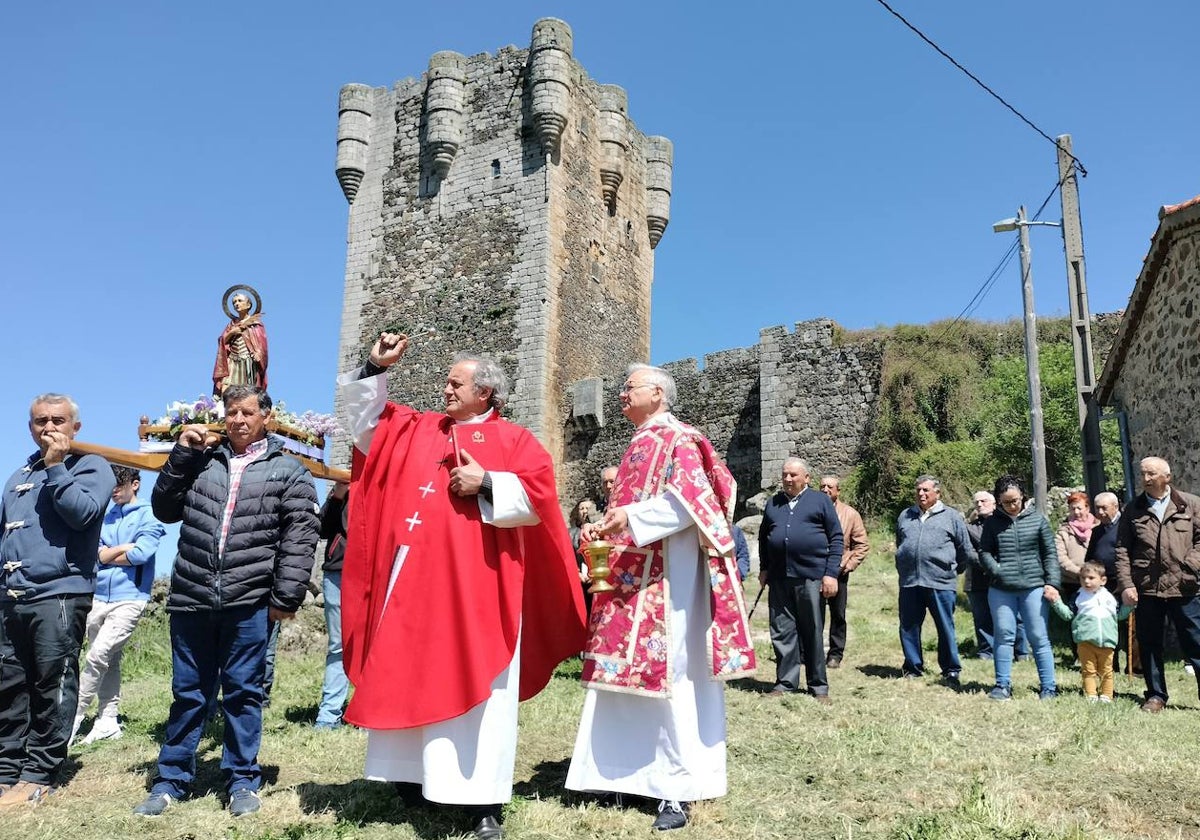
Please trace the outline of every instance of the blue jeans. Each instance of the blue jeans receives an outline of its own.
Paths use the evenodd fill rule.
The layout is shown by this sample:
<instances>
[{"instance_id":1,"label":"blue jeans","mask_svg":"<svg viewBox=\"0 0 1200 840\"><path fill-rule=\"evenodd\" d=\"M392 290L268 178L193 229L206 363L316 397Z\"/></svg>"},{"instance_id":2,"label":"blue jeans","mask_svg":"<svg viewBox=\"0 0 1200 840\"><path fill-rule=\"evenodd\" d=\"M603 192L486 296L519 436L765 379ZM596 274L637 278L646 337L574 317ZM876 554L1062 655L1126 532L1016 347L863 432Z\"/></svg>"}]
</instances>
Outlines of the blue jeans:
<instances>
[{"instance_id":1,"label":"blue jeans","mask_svg":"<svg viewBox=\"0 0 1200 840\"><path fill-rule=\"evenodd\" d=\"M1047 630L1048 603L1044 600L1044 589L1040 586L1031 589L1015 590L1004 590L992 587L988 594L995 630L994 667L996 684L1011 688L1011 672L1013 657L1013 646L1017 631L1018 616L1022 622L1035 661L1042 690L1056 690L1056 681L1053 654Z\"/></svg>"},{"instance_id":2,"label":"blue jeans","mask_svg":"<svg viewBox=\"0 0 1200 840\"><path fill-rule=\"evenodd\" d=\"M263 688L264 706L269 706L270 698L275 677L275 665L278 641L281 630L281 622L277 621L273 622L268 621L267 638L267 645L264 660L265 665L264 670Z\"/></svg>"},{"instance_id":3,"label":"blue jeans","mask_svg":"<svg viewBox=\"0 0 1200 840\"><path fill-rule=\"evenodd\" d=\"M974 623L977 648L977 655L980 659L991 660L994 652L994 628L991 610L988 601L988 589L967 591ZM1028 656L1028 644L1021 619L1018 614L1015 647L1015 654L1018 658Z\"/></svg>"},{"instance_id":4,"label":"blue jeans","mask_svg":"<svg viewBox=\"0 0 1200 840\"><path fill-rule=\"evenodd\" d=\"M900 640L904 657L903 672L919 675L924 674L924 664L921 640L921 630L927 610L932 615L938 637L938 662L943 676L959 676L961 665L953 616L957 595L956 590L943 590L919 587L901 587L899 594Z\"/></svg>"},{"instance_id":5,"label":"blue jeans","mask_svg":"<svg viewBox=\"0 0 1200 840\"><path fill-rule=\"evenodd\" d=\"M349 683L344 671L341 626L341 571L327 571L323 577L324 611L327 629L328 641L321 700L316 723L332 725L340 722L348 693Z\"/></svg>"},{"instance_id":6,"label":"blue jeans","mask_svg":"<svg viewBox=\"0 0 1200 840\"><path fill-rule=\"evenodd\" d=\"M215 696L220 682L224 720L222 764L228 794L243 789L258 791L262 776L257 760L261 737L263 684L268 630L267 606L220 611L170 613L173 673L172 680L173 698L158 761L158 770L152 793L168 794L177 799L185 797L195 776L195 755L205 723L206 709Z\"/></svg>"}]
</instances>

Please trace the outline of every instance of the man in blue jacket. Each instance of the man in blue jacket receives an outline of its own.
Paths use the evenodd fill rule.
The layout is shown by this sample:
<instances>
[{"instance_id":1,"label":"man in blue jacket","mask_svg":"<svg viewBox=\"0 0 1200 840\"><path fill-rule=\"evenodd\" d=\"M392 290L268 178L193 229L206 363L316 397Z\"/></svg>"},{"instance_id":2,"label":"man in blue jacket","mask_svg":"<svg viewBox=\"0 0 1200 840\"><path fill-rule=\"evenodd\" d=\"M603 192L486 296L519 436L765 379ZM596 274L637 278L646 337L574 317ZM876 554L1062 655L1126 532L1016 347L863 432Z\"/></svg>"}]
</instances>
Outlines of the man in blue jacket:
<instances>
[{"instance_id":1,"label":"man in blue jacket","mask_svg":"<svg viewBox=\"0 0 1200 840\"><path fill-rule=\"evenodd\" d=\"M110 465L99 456L70 454L70 444L81 426L78 407L68 395L47 393L32 400L29 428L38 450L7 480L0 505L0 703L0 809L37 806L52 793L67 753L79 682L78 658L94 587L97 552L104 510L115 483Z\"/></svg>"},{"instance_id":2,"label":"man in blue jacket","mask_svg":"<svg viewBox=\"0 0 1200 840\"><path fill-rule=\"evenodd\" d=\"M838 592L838 577L843 551L843 532L832 500L825 494L808 488L810 473L808 464L801 458L788 458L782 466L781 491L770 499L765 508L759 534L760 585L769 585L770 626L777 667L777 680L771 694L776 695L799 692L801 659L805 666L808 692L822 703L830 703L826 668L822 598L833 598Z\"/></svg>"},{"instance_id":3,"label":"man in blue jacket","mask_svg":"<svg viewBox=\"0 0 1200 840\"><path fill-rule=\"evenodd\" d=\"M961 667L953 615L957 594L957 576L966 569L972 550L964 518L958 511L945 505L940 499L940 482L932 475L918 476L916 487L917 503L899 515L896 536L896 564L899 576L899 601L900 639L904 656L903 676L918 677L924 674L921 631L926 612L932 613L938 637L938 661L944 682L954 688L959 688Z\"/></svg>"},{"instance_id":4,"label":"man in blue jacket","mask_svg":"<svg viewBox=\"0 0 1200 840\"><path fill-rule=\"evenodd\" d=\"M112 469L117 485L111 496L113 503L105 515L101 532L95 594L86 625L88 648L81 677L78 703L71 738L75 736L93 699L98 699L98 713L93 726L83 743L120 738L123 733L118 721L121 655L149 600L155 569L155 554L166 529L153 515L149 502L138 499L140 476L138 470L115 465Z\"/></svg>"}]
</instances>

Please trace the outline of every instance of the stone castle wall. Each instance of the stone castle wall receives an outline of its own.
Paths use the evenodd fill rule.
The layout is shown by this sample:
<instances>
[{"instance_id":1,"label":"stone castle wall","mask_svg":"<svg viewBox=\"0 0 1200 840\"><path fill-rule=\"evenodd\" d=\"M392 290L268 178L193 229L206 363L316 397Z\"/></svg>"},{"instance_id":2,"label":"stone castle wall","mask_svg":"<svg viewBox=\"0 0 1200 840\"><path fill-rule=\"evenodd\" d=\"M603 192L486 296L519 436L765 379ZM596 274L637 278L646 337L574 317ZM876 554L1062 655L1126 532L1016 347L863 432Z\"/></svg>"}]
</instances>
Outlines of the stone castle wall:
<instances>
[{"instance_id":1,"label":"stone castle wall","mask_svg":"<svg viewBox=\"0 0 1200 840\"><path fill-rule=\"evenodd\" d=\"M799 323L791 335L781 326L761 331L761 416L767 419L762 432L762 472L769 485L776 483L784 458L795 454L807 460L816 476L825 473L846 474L857 461L877 397L882 359L882 349L873 343L840 344L835 341L835 323L827 318Z\"/></svg>"},{"instance_id":2,"label":"stone castle wall","mask_svg":"<svg viewBox=\"0 0 1200 840\"><path fill-rule=\"evenodd\" d=\"M826 471L845 475L856 464L875 405L882 353L875 342L834 343L835 324L826 318L796 324L791 334L783 326L764 329L760 345L705 355L703 368L692 358L662 365L676 380L679 393L676 416L702 430L725 458L739 485L737 517L743 515L746 500L762 489L776 485L783 460L791 454L806 458L817 475ZM599 472L605 465L617 463L630 437L631 427L620 414L617 390L624 379L624 371L615 371L603 377L605 427L596 429L579 429L570 434L560 469L560 491L566 503L598 495ZM569 404L572 395L562 397Z\"/></svg>"}]
</instances>

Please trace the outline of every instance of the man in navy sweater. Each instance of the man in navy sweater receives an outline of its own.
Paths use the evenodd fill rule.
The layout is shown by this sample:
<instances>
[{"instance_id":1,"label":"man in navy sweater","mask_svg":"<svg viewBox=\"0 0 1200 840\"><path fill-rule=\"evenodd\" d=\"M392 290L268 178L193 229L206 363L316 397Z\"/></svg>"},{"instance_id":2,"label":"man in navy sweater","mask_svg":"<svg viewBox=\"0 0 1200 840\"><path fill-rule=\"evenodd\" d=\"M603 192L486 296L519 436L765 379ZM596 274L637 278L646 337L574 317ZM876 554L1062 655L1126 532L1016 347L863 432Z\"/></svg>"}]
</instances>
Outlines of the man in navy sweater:
<instances>
[{"instance_id":1,"label":"man in navy sweater","mask_svg":"<svg viewBox=\"0 0 1200 840\"><path fill-rule=\"evenodd\" d=\"M0 815L9 809L36 807L54 792L66 761L79 684L78 657L93 596L98 550L106 504L115 486L114 472L100 456L71 454L70 444L81 427L78 405L66 394L47 393L34 398L29 412L29 429L37 448L7 481L0 496L0 676Z\"/></svg>"},{"instance_id":2,"label":"man in navy sweater","mask_svg":"<svg viewBox=\"0 0 1200 840\"><path fill-rule=\"evenodd\" d=\"M793 457L785 460L782 470L782 491L774 495L766 505L759 534L760 585L769 585L770 628L777 668L777 679L771 695L799 692L800 664L804 660L808 691L820 702L830 704L825 662L822 598L833 598L838 592L838 576L843 550L843 533L832 500L823 493L808 488L810 469L803 459Z\"/></svg>"}]
</instances>

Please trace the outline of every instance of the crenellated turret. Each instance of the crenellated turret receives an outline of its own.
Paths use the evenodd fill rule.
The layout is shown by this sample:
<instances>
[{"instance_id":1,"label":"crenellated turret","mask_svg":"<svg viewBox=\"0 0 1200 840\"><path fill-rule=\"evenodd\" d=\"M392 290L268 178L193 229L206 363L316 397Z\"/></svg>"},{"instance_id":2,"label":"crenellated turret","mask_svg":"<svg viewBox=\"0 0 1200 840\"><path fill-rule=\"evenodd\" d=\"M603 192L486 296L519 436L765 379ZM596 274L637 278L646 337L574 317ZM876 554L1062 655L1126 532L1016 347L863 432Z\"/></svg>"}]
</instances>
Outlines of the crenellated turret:
<instances>
[{"instance_id":1,"label":"crenellated turret","mask_svg":"<svg viewBox=\"0 0 1200 840\"><path fill-rule=\"evenodd\" d=\"M529 77L532 117L544 153L550 155L557 151L567 120L572 90L571 77L571 60L573 37L570 25L556 18L544 18L534 23L529 60Z\"/></svg>"},{"instance_id":2,"label":"crenellated turret","mask_svg":"<svg viewBox=\"0 0 1200 840\"><path fill-rule=\"evenodd\" d=\"M602 153L600 172L604 200L610 212L615 212L617 193L624 178L628 131L627 120L627 93L622 87L615 85L601 85L599 101L599 135Z\"/></svg>"},{"instance_id":3,"label":"crenellated turret","mask_svg":"<svg viewBox=\"0 0 1200 840\"><path fill-rule=\"evenodd\" d=\"M353 203L366 170L372 112L373 89L364 84L347 84L340 90L337 149L335 172L347 201Z\"/></svg>"},{"instance_id":4,"label":"crenellated turret","mask_svg":"<svg viewBox=\"0 0 1200 840\"><path fill-rule=\"evenodd\" d=\"M661 136L649 136L645 140L647 225L651 247L656 247L669 223L673 162L673 144L668 138Z\"/></svg>"},{"instance_id":5,"label":"crenellated turret","mask_svg":"<svg viewBox=\"0 0 1200 840\"><path fill-rule=\"evenodd\" d=\"M465 101L466 57L450 50L434 53L429 62L425 107L427 125L426 142L432 157L434 171L440 179L445 177L462 142L463 136L463 113Z\"/></svg>"}]
</instances>

